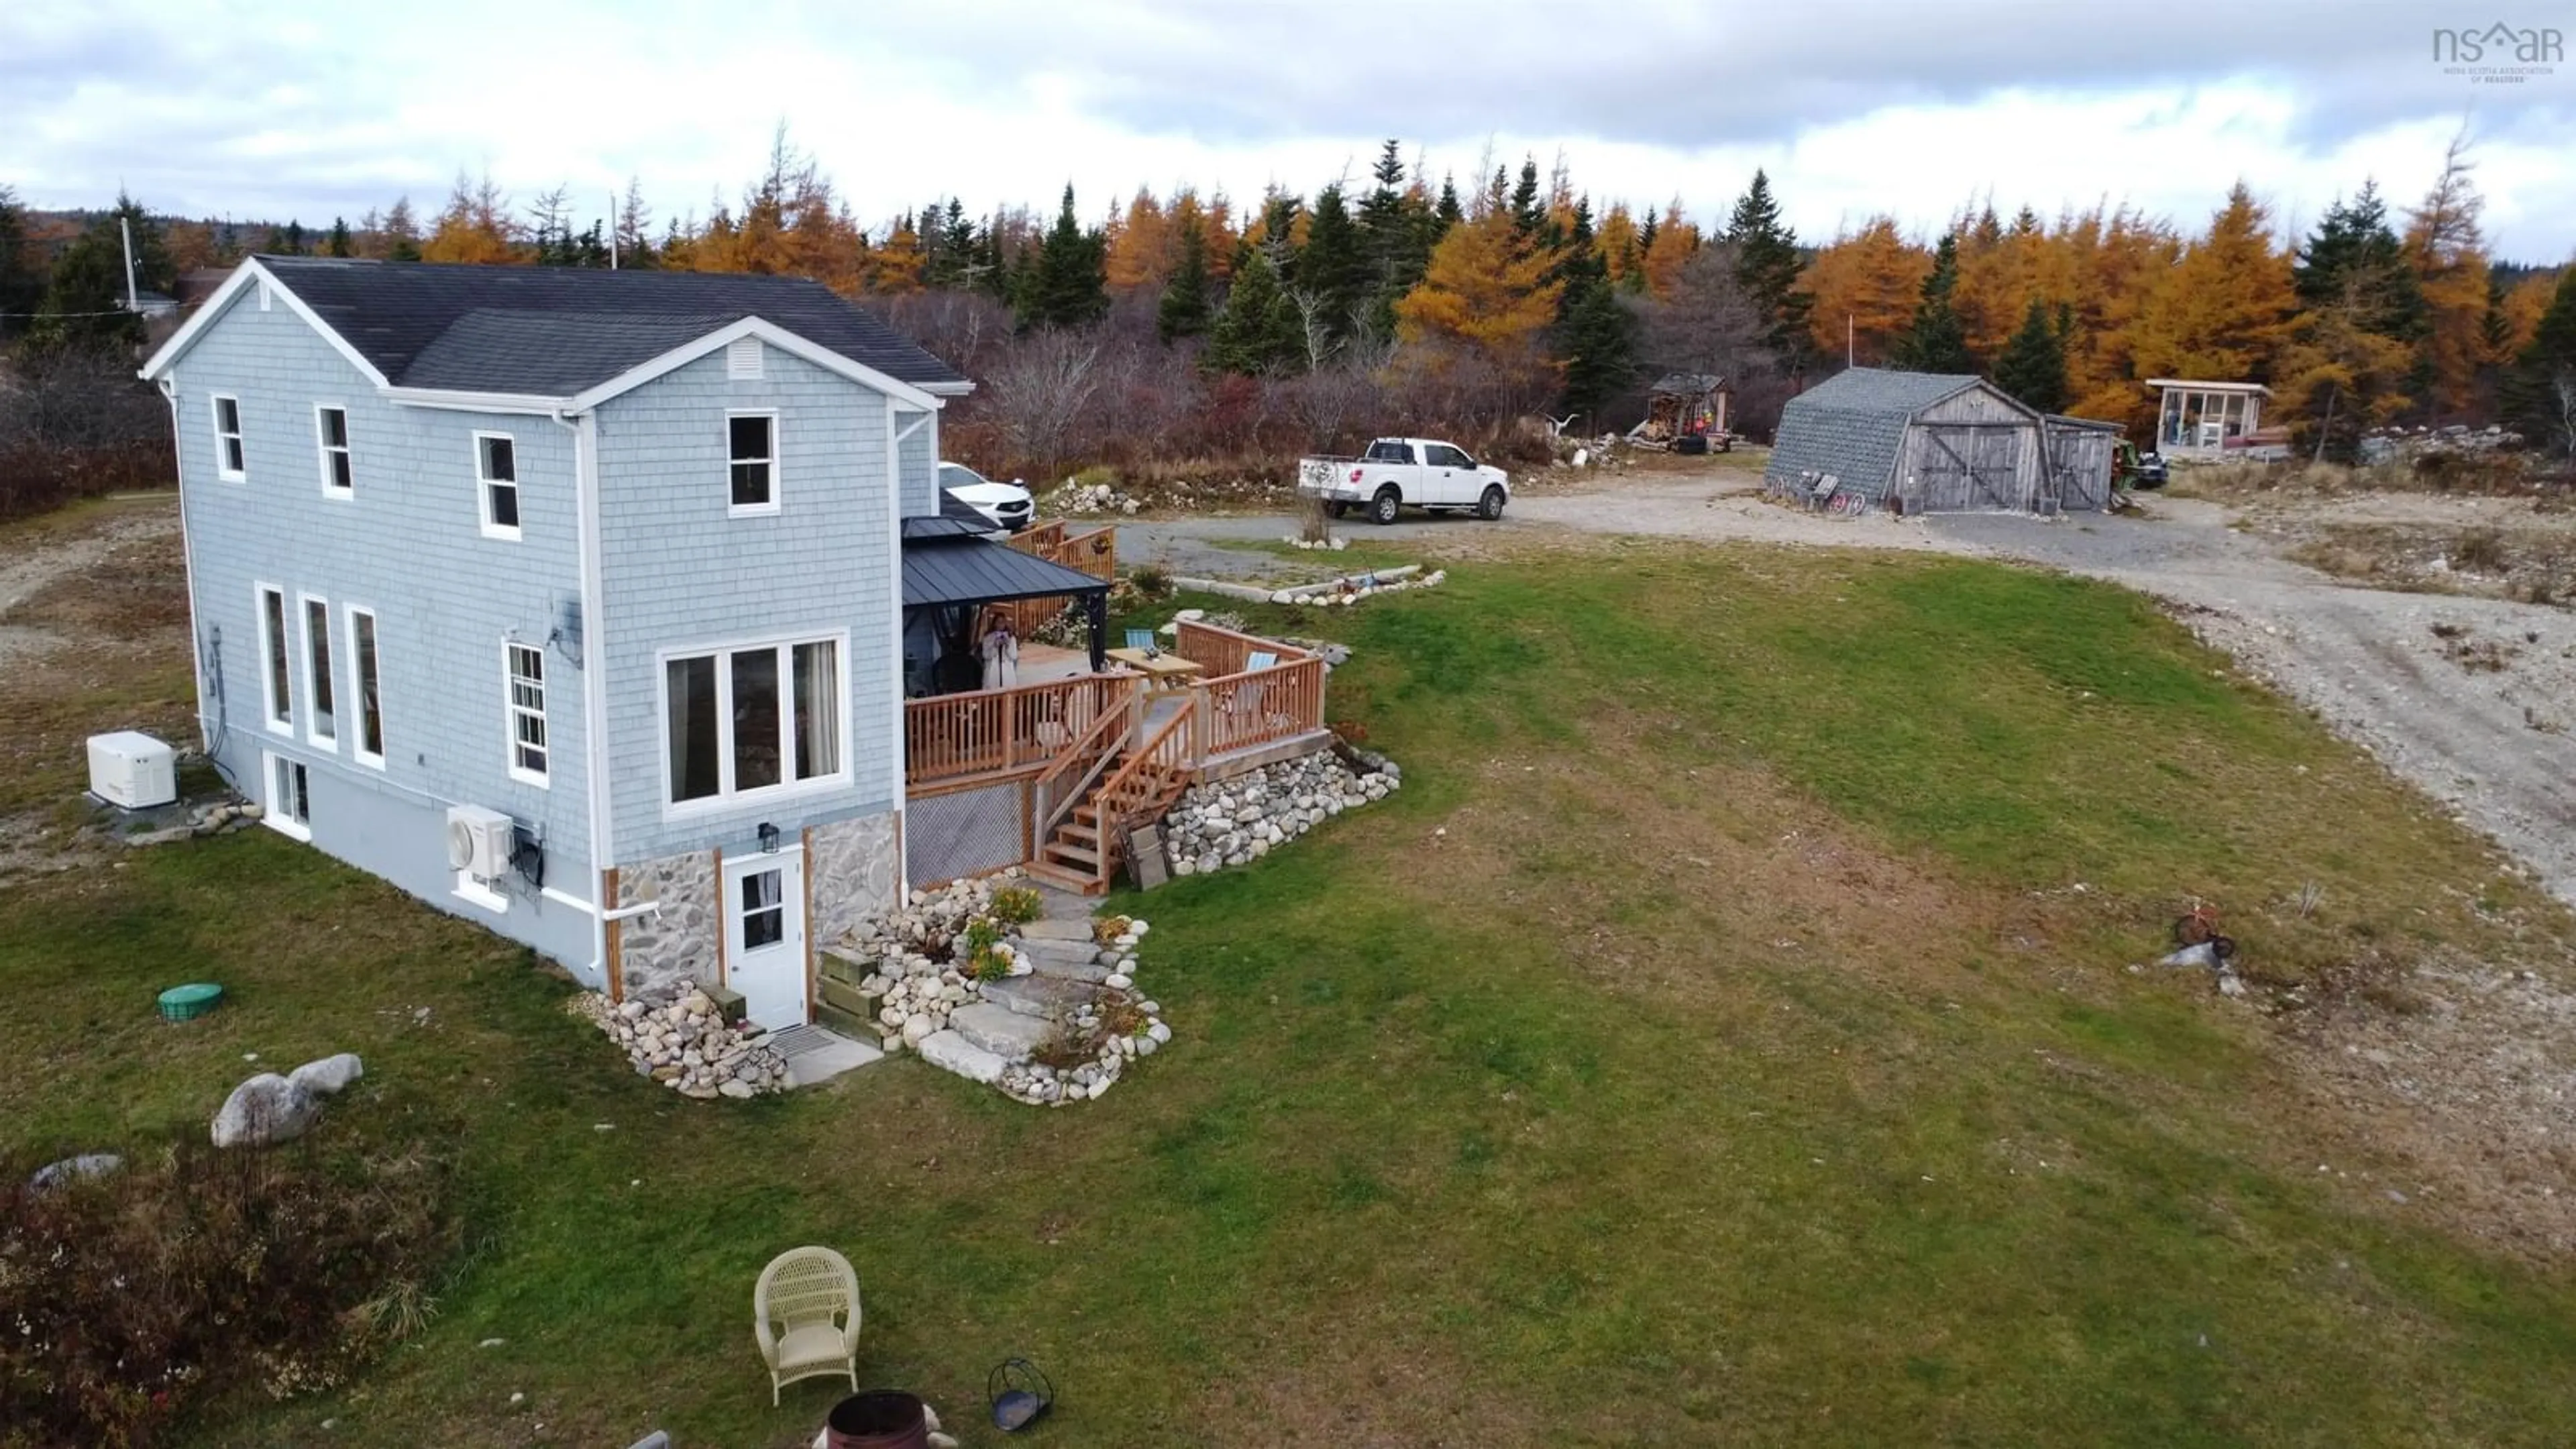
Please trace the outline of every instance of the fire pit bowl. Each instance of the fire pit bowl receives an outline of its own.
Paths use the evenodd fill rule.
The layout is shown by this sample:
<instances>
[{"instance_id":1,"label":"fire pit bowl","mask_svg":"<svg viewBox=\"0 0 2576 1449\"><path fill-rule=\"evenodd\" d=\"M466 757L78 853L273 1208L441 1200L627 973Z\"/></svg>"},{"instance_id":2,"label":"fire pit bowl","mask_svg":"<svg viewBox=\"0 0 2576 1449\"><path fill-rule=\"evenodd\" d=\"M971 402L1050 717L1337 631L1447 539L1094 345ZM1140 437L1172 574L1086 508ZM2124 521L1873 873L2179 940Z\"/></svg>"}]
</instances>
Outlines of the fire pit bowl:
<instances>
[{"instance_id":1,"label":"fire pit bowl","mask_svg":"<svg viewBox=\"0 0 2576 1449\"><path fill-rule=\"evenodd\" d=\"M825 1443L829 1449L928 1449L929 1435L925 1405L917 1395L895 1390L871 1390L841 1400L827 1417Z\"/></svg>"}]
</instances>

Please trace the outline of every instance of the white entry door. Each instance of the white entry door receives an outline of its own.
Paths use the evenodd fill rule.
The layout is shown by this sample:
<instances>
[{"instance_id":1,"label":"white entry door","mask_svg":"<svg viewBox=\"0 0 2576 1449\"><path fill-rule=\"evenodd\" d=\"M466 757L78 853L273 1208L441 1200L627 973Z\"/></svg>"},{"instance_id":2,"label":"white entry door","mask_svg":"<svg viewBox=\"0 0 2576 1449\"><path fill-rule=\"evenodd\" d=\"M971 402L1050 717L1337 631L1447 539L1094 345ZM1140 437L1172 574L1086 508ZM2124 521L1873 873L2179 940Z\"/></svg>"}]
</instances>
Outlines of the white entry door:
<instances>
[{"instance_id":1,"label":"white entry door","mask_svg":"<svg viewBox=\"0 0 2576 1449\"><path fill-rule=\"evenodd\" d=\"M751 854L724 861L724 900L727 982L744 997L746 1019L773 1031L806 1021L804 862L800 851L783 851L773 854Z\"/></svg>"}]
</instances>

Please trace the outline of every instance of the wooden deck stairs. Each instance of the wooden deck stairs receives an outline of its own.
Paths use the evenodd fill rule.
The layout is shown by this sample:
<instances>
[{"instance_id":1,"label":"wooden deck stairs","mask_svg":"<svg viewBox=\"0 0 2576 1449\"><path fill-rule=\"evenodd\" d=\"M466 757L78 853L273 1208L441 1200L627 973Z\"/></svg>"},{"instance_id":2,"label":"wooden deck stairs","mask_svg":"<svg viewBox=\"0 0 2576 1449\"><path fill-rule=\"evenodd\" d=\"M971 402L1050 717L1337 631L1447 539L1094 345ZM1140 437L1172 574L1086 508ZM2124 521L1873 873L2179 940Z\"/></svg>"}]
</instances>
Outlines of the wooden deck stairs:
<instances>
[{"instance_id":1,"label":"wooden deck stairs","mask_svg":"<svg viewBox=\"0 0 2576 1449\"><path fill-rule=\"evenodd\" d=\"M1185 698L1178 709L1157 724L1142 744L1118 747L1108 758L1095 786L1077 796L1052 826L1027 870L1039 879L1085 896L1105 894L1120 865L1120 827L1158 820L1186 789L1192 769L1191 730L1194 722L1193 701Z\"/></svg>"}]
</instances>

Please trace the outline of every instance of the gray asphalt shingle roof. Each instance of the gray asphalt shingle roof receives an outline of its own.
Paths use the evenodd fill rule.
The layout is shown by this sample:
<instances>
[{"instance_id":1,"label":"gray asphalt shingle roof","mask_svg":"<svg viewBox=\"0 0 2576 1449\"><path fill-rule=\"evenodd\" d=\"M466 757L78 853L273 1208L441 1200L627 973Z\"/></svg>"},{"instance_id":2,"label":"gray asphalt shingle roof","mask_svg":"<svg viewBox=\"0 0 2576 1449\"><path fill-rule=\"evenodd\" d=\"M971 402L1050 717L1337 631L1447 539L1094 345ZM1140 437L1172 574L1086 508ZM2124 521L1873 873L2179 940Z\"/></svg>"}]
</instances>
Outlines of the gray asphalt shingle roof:
<instances>
[{"instance_id":1,"label":"gray asphalt shingle roof","mask_svg":"<svg viewBox=\"0 0 2576 1449\"><path fill-rule=\"evenodd\" d=\"M962 383L956 371L870 313L809 279L757 275L520 266L468 266L333 258L261 256L260 264L395 385L562 396L608 381L649 359L737 321L754 316L843 357L915 386Z\"/></svg>"},{"instance_id":2,"label":"gray asphalt shingle roof","mask_svg":"<svg viewBox=\"0 0 2576 1449\"><path fill-rule=\"evenodd\" d=\"M926 539L907 538L903 548L903 603L905 607L1007 601L1032 597L1106 592L1108 581L975 536Z\"/></svg>"},{"instance_id":3,"label":"gray asphalt shingle roof","mask_svg":"<svg viewBox=\"0 0 2576 1449\"><path fill-rule=\"evenodd\" d=\"M1930 374L1852 367L1790 399L1784 407L1766 474L1766 485L1794 485L1805 472L1835 475L1846 488L1876 497L1883 496L1892 477L1908 423L1917 413L1981 381L1973 375Z\"/></svg>"}]
</instances>

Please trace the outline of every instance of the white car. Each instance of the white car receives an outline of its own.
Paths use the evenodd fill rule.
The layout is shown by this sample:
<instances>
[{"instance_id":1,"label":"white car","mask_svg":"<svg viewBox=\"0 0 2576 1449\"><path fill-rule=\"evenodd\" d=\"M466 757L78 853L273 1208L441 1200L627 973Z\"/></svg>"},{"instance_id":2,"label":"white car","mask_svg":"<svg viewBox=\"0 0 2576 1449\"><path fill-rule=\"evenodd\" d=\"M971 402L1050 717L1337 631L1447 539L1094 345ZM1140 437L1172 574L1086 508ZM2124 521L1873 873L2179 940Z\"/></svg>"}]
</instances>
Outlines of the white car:
<instances>
[{"instance_id":1,"label":"white car","mask_svg":"<svg viewBox=\"0 0 2576 1449\"><path fill-rule=\"evenodd\" d=\"M1499 518L1510 497L1508 475L1499 468L1477 464L1464 450L1441 440L1417 438L1378 438L1359 458L1311 457L1299 460L1298 489L1301 496L1321 498L1336 518L1354 507L1363 507L1373 523L1394 523L1402 506L1418 506L1430 511L1467 511L1489 521Z\"/></svg>"},{"instance_id":2,"label":"white car","mask_svg":"<svg viewBox=\"0 0 2576 1449\"><path fill-rule=\"evenodd\" d=\"M989 480L963 464L942 461L938 466L938 483L946 496L1001 528L1016 532L1027 528L1034 519L1034 502L1029 489L1018 483L1000 483Z\"/></svg>"}]
</instances>

